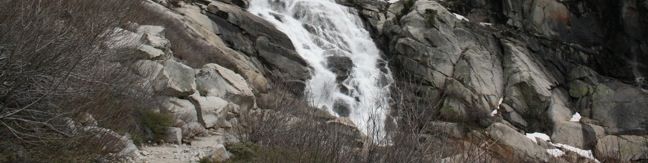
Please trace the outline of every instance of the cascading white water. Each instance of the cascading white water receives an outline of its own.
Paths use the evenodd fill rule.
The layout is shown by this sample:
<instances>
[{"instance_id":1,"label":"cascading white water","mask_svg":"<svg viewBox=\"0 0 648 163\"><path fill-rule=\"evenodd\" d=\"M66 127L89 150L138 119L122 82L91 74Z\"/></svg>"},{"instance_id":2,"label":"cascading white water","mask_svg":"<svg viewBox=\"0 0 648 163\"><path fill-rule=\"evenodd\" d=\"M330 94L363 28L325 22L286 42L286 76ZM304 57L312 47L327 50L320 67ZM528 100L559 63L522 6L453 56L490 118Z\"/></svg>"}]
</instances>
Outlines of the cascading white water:
<instances>
[{"instance_id":1,"label":"cascading white water","mask_svg":"<svg viewBox=\"0 0 648 163\"><path fill-rule=\"evenodd\" d=\"M362 21L359 17L356 10L338 4L333 0L251 0L249 11L273 23L277 28L287 34L295 46L298 53L313 67L312 78L307 83L307 94L311 103L315 106L324 109L337 116L346 116L346 112L341 114L339 108L348 108L348 116L363 133L368 135L375 141L379 141L385 138L384 126L389 107L389 86L393 81L390 71L381 59L380 52L370 36L369 32L364 29ZM347 78L337 82L337 75L331 69L330 57L346 57L352 61L353 66Z\"/></svg>"}]
</instances>

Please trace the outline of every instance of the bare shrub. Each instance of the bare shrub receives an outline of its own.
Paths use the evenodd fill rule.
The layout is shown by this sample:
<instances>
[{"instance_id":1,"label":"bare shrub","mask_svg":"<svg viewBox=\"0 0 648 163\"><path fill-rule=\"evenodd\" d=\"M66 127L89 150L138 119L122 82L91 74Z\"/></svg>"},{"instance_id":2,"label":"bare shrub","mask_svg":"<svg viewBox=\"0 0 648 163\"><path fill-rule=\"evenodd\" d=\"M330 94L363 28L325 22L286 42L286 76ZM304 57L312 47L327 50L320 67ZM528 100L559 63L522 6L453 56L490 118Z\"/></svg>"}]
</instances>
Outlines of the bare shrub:
<instances>
[{"instance_id":1,"label":"bare shrub","mask_svg":"<svg viewBox=\"0 0 648 163\"><path fill-rule=\"evenodd\" d=\"M106 42L115 34L115 28L124 25L134 15L132 7L140 5L140 0L0 0L0 64L0 139L18 147L9 151L24 153L7 161L30 158L22 161L46 161L59 160L65 162L75 162L88 160L104 153L90 135L75 134L65 119L67 117L74 117L82 112L92 113L103 127L111 128L121 132L140 131L133 113L136 109L150 107L149 95L145 86L137 82L138 77L131 74L126 69L131 63L127 62L117 63L109 62L107 58L118 55L106 48L112 46ZM120 51L120 53L129 53L133 51Z\"/></svg>"},{"instance_id":2,"label":"bare shrub","mask_svg":"<svg viewBox=\"0 0 648 163\"><path fill-rule=\"evenodd\" d=\"M398 119L398 124L389 128L388 133L390 140L386 142L374 142L353 127L333 123L337 119L316 108L310 107L306 101L285 90L280 86L259 98L259 107L264 109L250 111L241 115L243 126L240 130L242 143L229 145L226 147L236 156L229 162L439 162L443 160L453 162L473 162L512 161L517 160L507 156L493 155L493 150L500 148L494 141L483 137L472 137L456 138L449 134L445 128L436 128L429 123L435 120L433 109L428 110L432 105L427 102L414 103L409 100L410 93L417 92L416 87L412 86L408 88L399 87L399 89L408 93L397 91L395 97L409 102L395 100L393 109L397 109Z\"/></svg>"}]
</instances>

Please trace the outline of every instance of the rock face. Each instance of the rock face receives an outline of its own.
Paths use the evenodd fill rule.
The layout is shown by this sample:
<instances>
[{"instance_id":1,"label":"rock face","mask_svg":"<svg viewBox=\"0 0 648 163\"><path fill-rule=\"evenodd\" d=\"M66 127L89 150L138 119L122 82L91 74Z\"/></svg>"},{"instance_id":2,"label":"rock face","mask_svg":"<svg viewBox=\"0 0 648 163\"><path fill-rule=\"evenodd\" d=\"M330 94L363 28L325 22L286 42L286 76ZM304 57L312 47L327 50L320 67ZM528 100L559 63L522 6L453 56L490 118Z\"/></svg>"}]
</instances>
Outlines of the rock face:
<instances>
[{"instance_id":1,"label":"rock face","mask_svg":"<svg viewBox=\"0 0 648 163\"><path fill-rule=\"evenodd\" d=\"M475 124L485 128L491 137L504 139L502 144L522 152L530 158L549 159L544 148L531 145L517 132L528 133L539 132L549 134L554 142L589 150L601 148L608 142L632 135L646 135L646 112L648 107L643 77L647 70L648 57L646 51L646 39L638 39L637 36L645 36L648 19L640 16L648 14L647 6L638 1L570 1L548 0L462 1L456 0L436 1L430 0L400 1L392 3L338 0L337 2L358 9L368 29L387 56L395 76L397 88L412 87L412 92L402 102L424 105L418 109L439 117L437 120ZM628 154L621 156L600 156L623 161L636 160L642 155L641 150L628 150ZM584 117L579 121L569 121L576 112ZM466 15L468 20L461 18L457 14Z\"/></svg>"},{"instance_id":2,"label":"rock face","mask_svg":"<svg viewBox=\"0 0 648 163\"><path fill-rule=\"evenodd\" d=\"M490 138L498 140L498 145L522 155L525 161L554 161L547 151L555 148L550 143L558 143L595 151L596 158L617 160L623 162L647 159L645 146L640 145L648 133L648 94L645 90L648 58L648 19L648 3L635 0L611 1L510 0L496 1L473 0L469 1L402 0L394 3L372 0L337 0L336 2L357 9L373 37L386 56L396 81L394 88L410 88L400 102L410 104L430 118L432 126L446 129L452 139L461 139L470 136L458 124L470 126L473 133L483 133ZM179 143L206 133L208 129L228 131L237 126L242 111L257 109L256 96L278 86L287 86L297 97L304 92L304 82L310 79L310 69L288 37L265 20L244 10L250 2L246 0L212 0L187 3L176 1L170 4L147 2L148 6L178 24L180 30L172 30L186 36L188 40L169 40L164 27L144 25L133 29L129 34L144 44L134 56L138 65L129 68L144 79L143 83L152 84L162 104L160 111L173 114L176 122L169 134L169 142ZM331 50L328 65L338 77L338 82L344 81L352 69L353 64L348 58L338 57ZM327 120L326 125L344 127L350 136L357 133L344 117L350 115L349 106L337 105L333 108L342 118ZM204 49L204 54L182 54L171 47L181 41L199 45L189 47ZM536 143L526 138L524 133L549 133L553 142ZM230 154L224 149L215 151L213 160L226 160ZM576 112L584 117L579 121L569 121Z\"/></svg>"},{"instance_id":3,"label":"rock face","mask_svg":"<svg viewBox=\"0 0 648 163\"><path fill-rule=\"evenodd\" d=\"M648 137L634 136L614 136L610 135L598 140L598 144L596 148L597 157L604 158L621 159L619 160L635 161L648 160L648 146L645 145L648 140Z\"/></svg>"},{"instance_id":4,"label":"rock face","mask_svg":"<svg viewBox=\"0 0 648 163\"><path fill-rule=\"evenodd\" d=\"M310 78L309 69L306 62L297 53L291 41L285 34L278 30L270 23L257 16L243 10L236 6L220 2L213 2L207 5L208 16L217 26L219 34L223 40L235 49L241 51L249 56L255 57L268 68L264 70L268 76L282 79L283 84L288 84L296 90L295 92L303 92L304 88L300 85L294 85L289 81L300 81L296 83L302 83Z\"/></svg>"},{"instance_id":5,"label":"rock face","mask_svg":"<svg viewBox=\"0 0 648 163\"><path fill-rule=\"evenodd\" d=\"M604 126L608 128L608 132L618 134L641 133L648 134L648 109L645 108L648 106L648 94L636 88L619 82L611 82L613 83L599 84L596 85L592 99L592 119L597 120Z\"/></svg>"},{"instance_id":6,"label":"rock face","mask_svg":"<svg viewBox=\"0 0 648 163\"><path fill-rule=\"evenodd\" d=\"M527 33L575 44L583 51L599 54L592 56L590 66L594 67L604 75L629 80L645 76L647 69L645 64L648 58L645 46L647 42L645 38L647 32L648 22L646 18L648 6L642 1L587 1L583 0L571 1L549 0L524 0L520 1L510 0L486 2L479 4L467 2L460 2L462 14L466 15L479 21L500 24L505 24L523 30Z\"/></svg>"}]
</instances>

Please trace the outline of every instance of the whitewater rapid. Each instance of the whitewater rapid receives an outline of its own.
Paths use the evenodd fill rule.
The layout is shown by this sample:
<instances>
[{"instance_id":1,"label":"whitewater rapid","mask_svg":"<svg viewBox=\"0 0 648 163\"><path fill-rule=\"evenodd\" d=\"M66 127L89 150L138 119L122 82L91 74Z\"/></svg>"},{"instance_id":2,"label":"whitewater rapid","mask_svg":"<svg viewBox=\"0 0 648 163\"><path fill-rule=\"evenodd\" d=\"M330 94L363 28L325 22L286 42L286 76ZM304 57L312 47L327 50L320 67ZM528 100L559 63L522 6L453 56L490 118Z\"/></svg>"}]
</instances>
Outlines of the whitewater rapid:
<instances>
[{"instance_id":1,"label":"whitewater rapid","mask_svg":"<svg viewBox=\"0 0 648 163\"><path fill-rule=\"evenodd\" d=\"M363 23L356 10L338 4L333 0L252 0L248 10L252 13L257 15L272 23L280 30L287 34L295 46L297 51L313 68L312 77L307 83L306 95L313 106L326 110L333 115L340 116L348 116L355 124L358 129L375 141L385 139L386 135L384 130L386 117L389 110L390 88L393 80L387 65L381 58L380 51L370 36L369 32L363 28ZM330 57L347 58L351 60L353 67L345 80L341 81L336 80L337 75L332 71Z\"/></svg>"}]
</instances>

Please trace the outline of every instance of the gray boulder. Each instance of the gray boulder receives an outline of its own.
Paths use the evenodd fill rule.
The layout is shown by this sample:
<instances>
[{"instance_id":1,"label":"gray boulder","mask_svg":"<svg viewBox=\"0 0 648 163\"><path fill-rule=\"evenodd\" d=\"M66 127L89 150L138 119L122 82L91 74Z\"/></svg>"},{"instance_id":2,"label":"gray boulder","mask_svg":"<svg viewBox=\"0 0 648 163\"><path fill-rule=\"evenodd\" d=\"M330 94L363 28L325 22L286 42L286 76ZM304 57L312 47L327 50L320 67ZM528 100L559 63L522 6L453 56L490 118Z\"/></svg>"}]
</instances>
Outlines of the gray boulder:
<instances>
[{"instance_id":1,"label":"gray boulder","mask_svg":"<svg viewBox=\"0 0 648 163\"><path fill-rule=\"evenodd\" d=\"M165 33L164 32L165 28L161 26L143 25L137 29L137 33L142 34L143 34L142 41L146 44L159 49L163 49L165 50L170 48L170 41L164 37Z\"/></svg>"},{"instance_id":2,"label":"gray boulder","mask_svg":"<svg viewBox=\"0 0 648 163\"><path fill-rule=\"evenodd\" d=\"M599 126L577 123L579 122L564 122L556 124L554 127L553 133L551 137L552 142L557 143L565 144L576 147L582 149L589 149L593 148L596 143L597 139L603 135L603 128Z\"/></svg>"},{"instance_id":3,"label":"gray boulder","mask_svg":"<svg viewBox=\"0 0 648 163\"><path fill-rule=\"evenodd\" d=\"M157 78L157 82L154 86L155 91L162 95L178 97L192 95L195 91L196 87L194 71L191 67L175 61L173 60L168 60L163 62L164 67Z\"/></svg>"},{"instance_id":4,"label":"gray boulder","mask_svg":"<svg viewBox=\"0 0 648 163\"><path fill-rule=\"evenodd\" d=\"M258 51L258 54L262 60L268 63L272 67L287 75L284 78L303 81L307 80L310 76L308 69L308 65L304 59L295 51L287 48L278 44L271 42L268 37L263 36L257 38L256 43L256 47Z\"/></svg>"},{"instance_id":5,"label":"gray boulder","mask_svg":"<svg viewBox=\"0 0 648 163\"><path fill-rule=\"evenodd\" d=\"M181 124L184 124L192 122L197 122L198 120L196 110L193 104L188 100L178 98L174 97L163 97L159 98L161 99L160 111L165 113L169 113L173 115L176 122L181 122ZM183 125L176 125L176 127L180 127Z\"/></svg>"},{"instance_id":6,"label":"gray boulder","mask_svg":"<svg viewBox=\"0 0 648 163\"><path fill-rule=\"evenodd\" d=\"M288 37L282 32L278 30L269 22L251 13L247 12L243 10L239 7L221 2L216 1L211 3L207 7L207 12L217 15L224 19L228 22L237 26L247 32L255 38L262 36L268 37L270 41L283 47L287 49L294 49L292 43Z\"/></svg>"},{"instance_id":7,"label":"gray boulder","mask_svg":"<svg viewBox=\"0 0 648 163\"><path fill-rule=\"evenodd\" d=\"M524 135L518 132L512 128L504 124L500 123L495 123L486 129L488 134L502 144L509 147L518 152L525 155L529 158L535 159L533 160L526 160L529 161L538 161L545 162L550 161L551 157L546 151L546 150L529 139Z\"/></svg>"},{"instance_id":8,"label":"gray boulder","mask_svg":"<svg viewBox=\"0 0 648 163\"><path fill-rule=\"evenodd\" d=\"M595 157L603 159L610 159L617 160L621 162L633 162L637 161L648 160L648 147L646 144L648 141L648 137L636 136L629 136L631 135L624 136L620 136L608 135L598 140L597 147L596 145Z\"/></svg>"},{"instance_id":9,"label":"gray boulder","mask_svg":"<svg viewBox=\"0 0 648 163\"><path fill-rule=\"evenodd\" d=\"M208 96L225 97L228 91L237 91L225 78L224 79L216 69L218 67L214 64L207 64L201 69L196 70L196 79L197 89L199 94L204 96Z\"/></svg>"},{"instance_id":10,"label":"gray boulder","mask_svg":"<svg viewBox=\"0 0 648 163\"><path fill-rule=\"evenodd\" d=\"M616 81L612 82L602 83L596 85L592 98L592 119L599 121L602 126L606 127L607 131L613 134L627 134L648 133L648 105L648 94L635 87Z\"/></svg>"},{"instance_id":11,"label":"gray boulder","mask_svg":"<svg viewBox=\"0 0 648 163\"><path fill-rule=\"evenodd\" d=\"M249 109L255 107L255 99L253 91L252 93L252 88L248 85L246 80L240 75L231 70L216 64L207 64L197 73L198 81L197 81L200 85L199 89L202 95L212 96L214 95L240 105L241 109Z\"/></svg>"},{"instance_id":12,"label":"gray boulder","mask_svg":"<svg viewBox=\"0 0 648 163\"><path fill-rule=\"evenodd\" d=\"M230 105L228 101L218 97L210 96L203 97L195 94L190 97L196 103L196 107L198 116L198 121L203 124L204 128L214 128L218 124L219 120L225 118L227 109Z\"/></svg>"}]
</instances>

